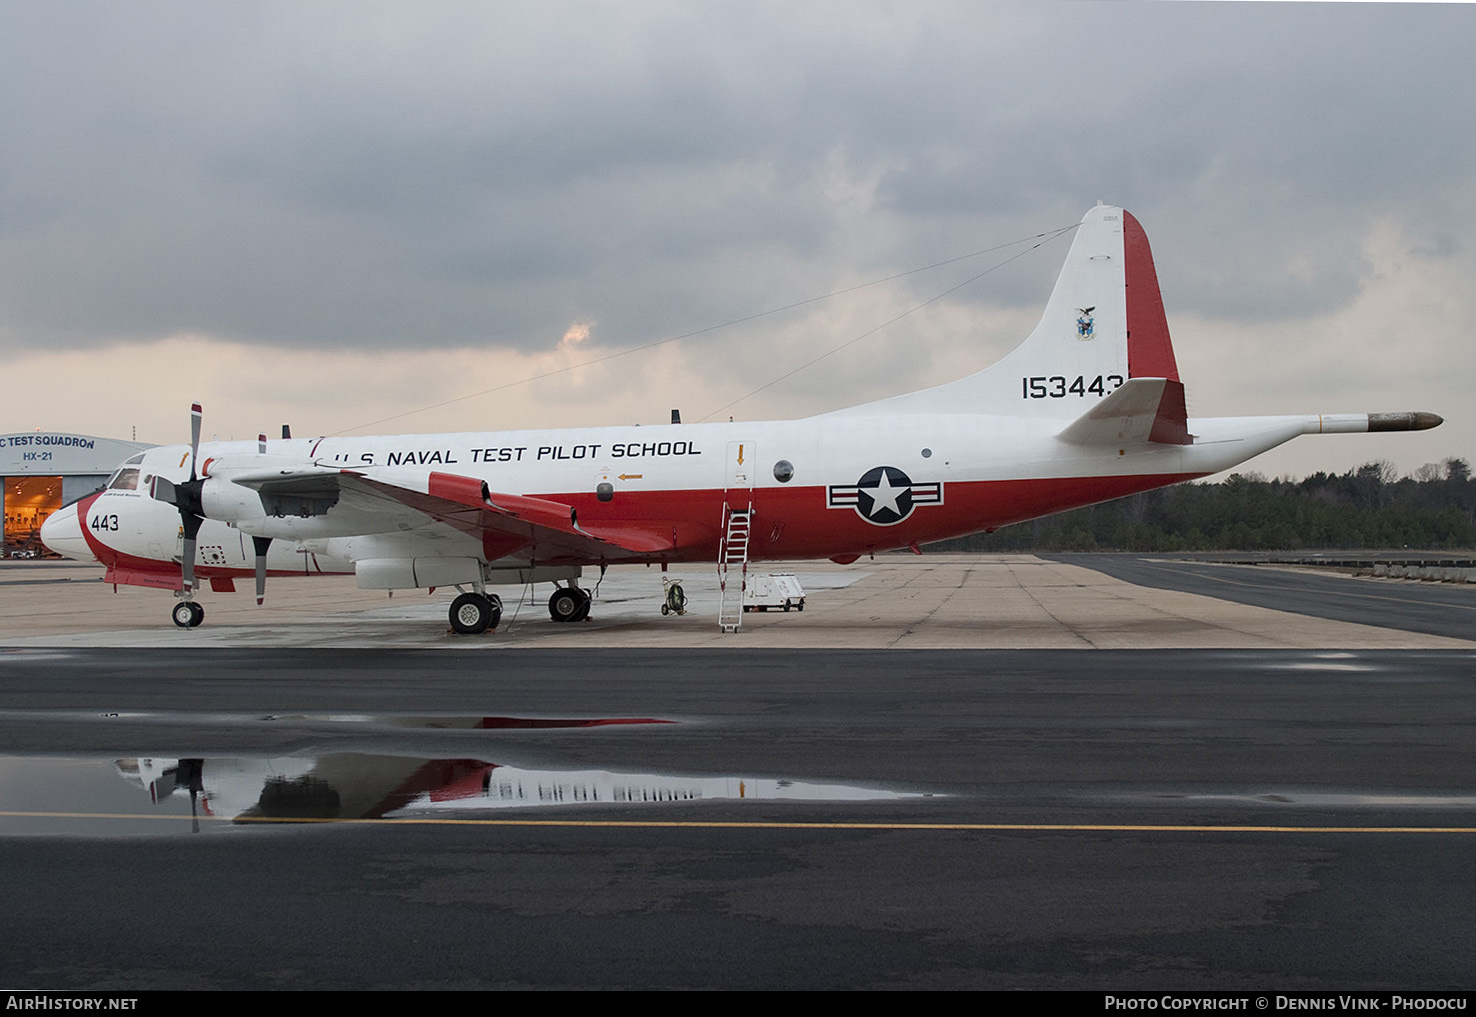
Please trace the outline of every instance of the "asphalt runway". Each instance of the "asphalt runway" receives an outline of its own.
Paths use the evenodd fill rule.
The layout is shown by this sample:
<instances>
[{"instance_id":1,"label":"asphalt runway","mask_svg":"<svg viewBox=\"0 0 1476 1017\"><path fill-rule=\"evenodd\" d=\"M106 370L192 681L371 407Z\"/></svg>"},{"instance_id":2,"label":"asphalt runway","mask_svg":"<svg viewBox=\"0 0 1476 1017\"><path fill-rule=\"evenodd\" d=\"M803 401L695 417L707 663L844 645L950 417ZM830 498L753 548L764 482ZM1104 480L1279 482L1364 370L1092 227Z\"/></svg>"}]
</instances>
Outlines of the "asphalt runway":
<instances>
[{"instance_id":1,"label":"asphalt runway","mask_svg":"<svg viewBox=\"0 0 1476 1017\"><path fill-rule=\"evenodd\" d=\"M1088 568L1138 586L1177 591L1321 618L1466 639L1476 632L1476 593L1469 585L1395 579L1379 580L1305 568L1292 569L1265 565L1236 565L1176 560L1162 557L1113 554L1047 555L1047 559Z\"/></svg>"},{"instance_id":2,"label":"asphalt runway","mask_svg":"<svg viewBox=\"0 0 1476 1017\"><path fill-rule=\"evenodd\" d=\"M929 594L942 576L1053 617L1056 645L1009 649L876 647L768 646L770 640L850 638L816 593L814 611L755 621L755 631L713 646L620 646L620 625L590 627L591 644L571 646L564 626L530 627L516 646L487 639L422 646L251 646L252 627L203 645L100 646L65 619L0 651L1 983L22 988L1041 988L1170 990L1470 989L1476 979L1468 922L1475 899L1476 656L1466 641L1353 621L1301 624L1296 616L1175 592L1171 597L1078 568L1013 559L966 561L943 573L924 559L833 590L848 619L889 590L912 637L957 640L961 626ZM1321 646L1330 633L1379 634L1397 648ZM1160 649L1063 649L1108 640L1109 627ZM1249 640L1261 624L1278 641L1206 648L1205 640ZM136 643L140 630L124 611L107 630ZM350 624L329 618L303 636Z\"/></svg>"},{"instance_id":3,"label":"asphalt runway","mask_svg":"<svg viewBox=\"0 0 1476 1017\"><path fill-rule=\"evenodd\" d=\"M474 653L298 651L273 653L269 674L248 650L162 651L132 656L83 650L6 653L0 731L13 757L42 757L31 811L83 815L29 818L28 832L0 838L7 885L0 981L23 987L1030 987L1034 988L1463 987L1476 976L1467 934L1473 895L1471 759L1476 759L1472 659L1465 653L942 651L752 653L607 651ZM343 754L491 763L574 789L592 771L760 783L763 779L886 790L910 796L867 800L781 799L656 800L437 811L428 800L366 823L243 825L208 819L199 833L181 816L141 831L72 768L80 760L196 756L211 770L285 772L286 760L319 759L326 774ZM467 729L466 718L666 720L665 724ZM156 809L142 789L111 773L111 793L132 795L136 813Z\"/></svg>"}]
</instances>

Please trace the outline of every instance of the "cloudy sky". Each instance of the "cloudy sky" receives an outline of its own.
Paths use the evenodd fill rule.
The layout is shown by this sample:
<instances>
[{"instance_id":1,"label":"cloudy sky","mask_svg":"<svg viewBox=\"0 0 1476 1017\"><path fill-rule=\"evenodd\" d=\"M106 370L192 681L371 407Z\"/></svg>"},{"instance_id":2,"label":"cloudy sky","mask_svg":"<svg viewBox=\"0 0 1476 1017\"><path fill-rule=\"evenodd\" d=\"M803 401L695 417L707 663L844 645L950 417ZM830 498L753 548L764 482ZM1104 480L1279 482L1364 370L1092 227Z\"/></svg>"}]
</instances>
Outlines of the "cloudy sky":
<instances>
[{"instance_id":1,"label":"cloudy sky","mask_svg":"<svg viewBox=\"0 0 1476 1017\"><path fill-rule=\"evenodd\" d=\"M1450 455L1475 457L1476 303L1476 94L1470 68L1476 6L1135 3L558 3L69 3L0 1L0 339L6 371L2 431L44 427L161 443L184 439L190 401L205 403L207 435L250 437L289 421L297 435L663 421L678 406L686 420L801 416L951 379L989 364L1025 335L1037 319L1071 237L1006 246L1074 222L1098 199L1131 208L1150 233L1192 415L1430 409L1448 421L1428 434L1300 439L1248 468L1293 476L1387 457L1403 472ZM849 342L843 351L789 377L786 373ZM947 265L852 289L943 261Z\"/></svg>"}]
</instances>

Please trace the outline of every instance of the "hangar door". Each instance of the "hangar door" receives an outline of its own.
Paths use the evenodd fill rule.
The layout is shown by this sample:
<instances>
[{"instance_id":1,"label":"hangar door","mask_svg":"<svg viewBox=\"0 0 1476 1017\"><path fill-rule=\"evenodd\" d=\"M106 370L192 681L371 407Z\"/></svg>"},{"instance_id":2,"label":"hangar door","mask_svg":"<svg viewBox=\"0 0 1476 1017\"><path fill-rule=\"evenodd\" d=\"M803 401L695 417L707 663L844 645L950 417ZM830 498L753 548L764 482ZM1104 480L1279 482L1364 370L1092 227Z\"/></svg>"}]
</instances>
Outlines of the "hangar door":
<instances>
[{"instance_id":1,"label":"hangar door","mask_svg":"<svg viewBox=\"0 0 1476 1017\"><path fill-rule=\"evenodd\" d=\"M5 478L3 498L4 524L3 539L6 556L29 552L41 553L43 549L39 537L40 527L47 517L62 507L63 479L59 476L17 476Z\"/></svg>"}]
</instances>

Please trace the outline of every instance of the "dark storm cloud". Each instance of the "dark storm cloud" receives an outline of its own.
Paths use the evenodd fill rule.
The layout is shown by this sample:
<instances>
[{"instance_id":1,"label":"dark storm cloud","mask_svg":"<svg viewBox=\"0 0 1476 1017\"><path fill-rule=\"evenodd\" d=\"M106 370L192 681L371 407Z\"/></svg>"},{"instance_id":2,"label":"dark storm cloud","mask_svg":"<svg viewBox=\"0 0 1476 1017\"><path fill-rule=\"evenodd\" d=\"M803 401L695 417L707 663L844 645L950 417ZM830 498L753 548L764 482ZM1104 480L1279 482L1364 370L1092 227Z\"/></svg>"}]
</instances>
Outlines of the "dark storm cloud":
<instances>
[{"instance_id":1,"label":"dark storm cloud","mask_svg":"<svg viewBox=\"0 0 1476 1017\"><path fill-rule=\"evenodd\" d=\"M996 54L990 77L1006 84L974 97L974 128L940 135L940 144L887 175L881 194L907 215L969 217L972 210L1060 207L1061 196L1091 196L1125 204L1145 219L1158 245L1196 253L1169 265L1178 300L1201 312L1248 320L1314 314L1351 300L1366 267L1356 246L1373 216L1392 214L1414 223L1465 220L1470 166L1476 153L1471 133L1456 127L1476 116L1476 93L1463 85L1462 57L1473 22L1471 8L1359 5L1189 4L1069 6L1075 17L1058 17L1061 7L1045 6L1027 47Z\"/></svg>"},{"instance_id":2,"label":"dark storm cloud","mask_svg":"<svg viewBox=\"0 0 1476 1017\"><path fill-rule=\"evenodd\" d=\"M1469 8L1177 4L927 5L73 4L7 3L0 49L0 342L88 345L188 331L279 346L551 346L575 317L595 321L603 343L641 343L1074 221L1095 198L1132 206L1173 261L1160 267L1173 308L1248 321L1313 314L1351 301L1368 269L1359 245L1372 217L1394 217L1436 258L1469 226L1472 100L1464 63L1473 19ZM960 297L1037 306L1060 254L988 277ZM925 298L950 282L931 276L904 284Z\"/></svg>"}]
</instances>

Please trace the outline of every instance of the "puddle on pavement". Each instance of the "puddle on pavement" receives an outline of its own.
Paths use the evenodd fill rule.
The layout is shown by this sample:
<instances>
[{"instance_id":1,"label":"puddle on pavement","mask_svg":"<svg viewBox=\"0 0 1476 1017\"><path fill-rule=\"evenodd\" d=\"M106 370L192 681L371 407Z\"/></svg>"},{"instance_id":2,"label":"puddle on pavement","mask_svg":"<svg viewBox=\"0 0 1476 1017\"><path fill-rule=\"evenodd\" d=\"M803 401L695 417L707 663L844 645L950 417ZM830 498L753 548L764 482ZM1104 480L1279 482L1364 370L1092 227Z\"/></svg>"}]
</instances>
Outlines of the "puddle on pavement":
<instances>
[{"instance_id":1,"label":"puddle on pavement","mask_svg":"<svg viewBox=\"0 0 1476 1017\"><path fill-rule=\"evenodd\" d=\"M628 717L598 718L542 718L468 715L450 716L407 714L382 715L339 713L283 713L279 714L209 713L192 713L149 711L15 711L0 710L0 718L30 721L55 720L77 723L119 720L167 723L174 726L183 723L205 726L247 726L264 723L307 724L343 724L366 728L381 727L461 731L490 730L571 729L631 725L674 724L679 721L669 719Z\"/></svg>"},{"instance_id":2,"label":"puddle on pavement","mask_svg":"<svg viewBox=\"0 0 1476 1017\"><path fill-rule=\"evenodd\" d=\"M875 788L768 778L656 774L592 770L541 770L472 759L436 759L357 753L271 758L190 758L0 757L0 833L113 835L235 828L264 823L466 817L527 807L738 800L863 801L930 797Z\"/></svg>"},{"instance_id":3,"label":"puddle on pavement","mask_svg":"<svg viewBox=\"0 0 1476 1017\"><path fill-rule=\"evenodd\" d=\"M1381 808L1476 808L1476 795L1430 793L1426 794L1365 793L1304 790L1282 790L1262 793L1165 795L1160 797L1179 798L1189 804L1213 803L1218 804L1262 804L1308 806L1328 808L1376 807Z\"/></svg>"}]
</instances>

